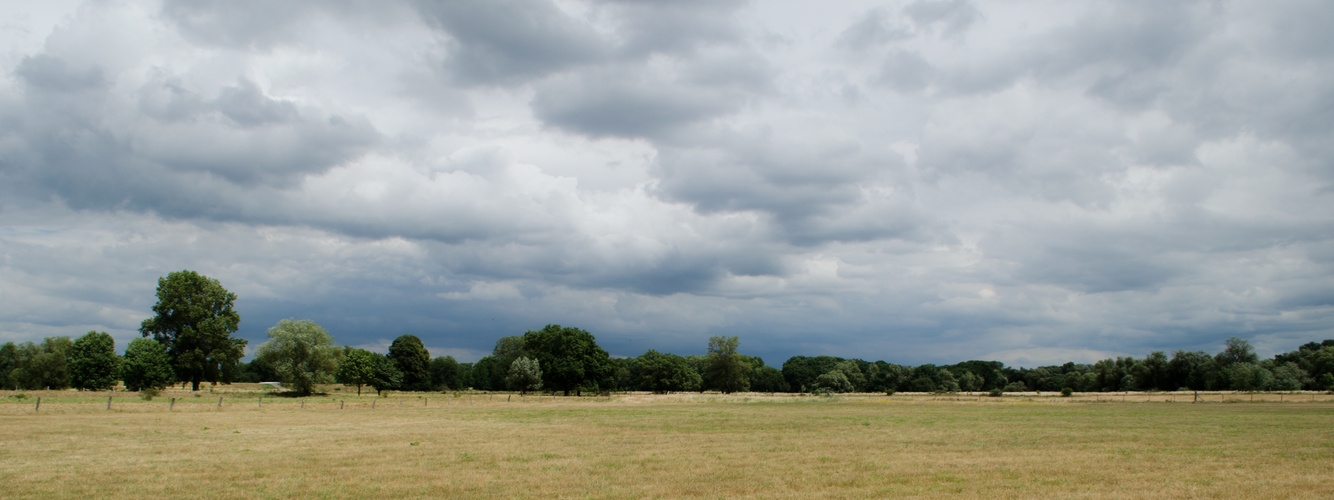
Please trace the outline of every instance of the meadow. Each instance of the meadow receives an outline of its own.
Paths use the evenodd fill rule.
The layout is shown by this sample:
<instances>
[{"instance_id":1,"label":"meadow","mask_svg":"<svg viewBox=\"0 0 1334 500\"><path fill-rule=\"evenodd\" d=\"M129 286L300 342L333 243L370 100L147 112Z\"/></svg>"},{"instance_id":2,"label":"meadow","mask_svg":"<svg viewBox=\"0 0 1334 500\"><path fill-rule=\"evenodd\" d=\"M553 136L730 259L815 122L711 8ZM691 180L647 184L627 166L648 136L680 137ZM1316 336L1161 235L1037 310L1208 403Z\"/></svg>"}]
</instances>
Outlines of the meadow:
<instances>
[{"instance_id":1,"label":"meadow","mask_svg":"<svg viewBox=\"0 0 1334 500\"><path fill-rule=\"evenodd\" d=\"M834 397L692 394L559 398L510 395L393 394L383 398L342 393L301 399L272 397L255 387L198 394L171 390L149 402L125 393L6 392L0 402L0 497L51 497L555 497L636 498L653 497L1011 497L1120 498L1131 497L1334 498L1334 398L1324 394L1207 394L1197 404L1190 393L1111 395L974 397L965 395L865 395Z\"/></svg>"}]
</instances>

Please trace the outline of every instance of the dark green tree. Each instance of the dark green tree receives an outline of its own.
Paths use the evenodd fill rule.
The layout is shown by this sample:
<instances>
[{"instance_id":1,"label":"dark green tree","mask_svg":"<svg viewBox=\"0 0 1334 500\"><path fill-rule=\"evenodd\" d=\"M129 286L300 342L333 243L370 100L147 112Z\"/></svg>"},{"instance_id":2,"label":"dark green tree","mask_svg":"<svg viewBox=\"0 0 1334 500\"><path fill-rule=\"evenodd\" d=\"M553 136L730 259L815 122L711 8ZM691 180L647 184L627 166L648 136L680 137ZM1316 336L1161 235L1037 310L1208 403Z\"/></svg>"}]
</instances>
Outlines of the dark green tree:
<instances>
[{"instance_id":1,"label":"dark green tree","mask_svg":"<svg viewBox=\"0 0 1334 500\"><path fill-rule=\"evenodd\" d=\"M430 358L429 353L419 338L410 334L400 336L394 340L389 348L388 358L392 360L402 375L402 385L394 389L412 391L431 391Z\"/></svg>"},{"instance_id":2,"label":"dark green tree","mask_svg":"<svg viewBox=\"0 0 1334 500\"><path fill-rule=\"evenodd\" d=\"M803 356L793 356L783 363L782 372L787 383L792 391L808 391L813 388L817 377L831 370L840 362L844 361L843 358L824 356L809 357Z\"/></svg>"},{"instance_id":3,"label":"dark green tree","mask_svg":"<svg viewBox=\"0 0 1334 500\"><path fill-rule=\"evenodd\" d=\"M337 383L356 387L359 397L363 386L372 385L376 382L377 359L375 354L367 350L345 346L339 364L335 377Z\"/></svg>"},{"instance_id":4,"label":"dark green tree","mask_svg":"<svg viewBox=\"0 0 1334 500\"><path fill-rule=\"evenodd\" d=\"M18 347L12 342L5 342L0 348L0 389L6 389L13 388L17 391L17 382L10 376L20 365L20 360Z\"/></svg>"},{"instance_id":5,"label":"dark green tree","mask_svg":"<svg viewBox=\"0 0 1334 500\"><path fill-rule=\"evenodd\" d=\"M645 390L657 393L665 393L697 390L702 382L702 378L694 369L690 367L685 358L677 355L660 353L654 350L649 350L637 358L636 368L639 374L637 385L640 390Z\"/></svg>"},{"instance_id":6,"label":"dark green tree","mask_svg":"<svg viewBox=\"0 0 1334 500\"><path fill-rule=\"evenodd\" d=\"M143 321L139 332L145 337L152 337L166 348L177 380L190 381L192 390L197 391L201 382L230 382L237 371L237 365L244 354L246 340L231 337L239 325L239 315L232 309L237 296L222 287L218 281L185 269L159 279L156 293L158 301L152 309L156 316Z\"/></svg>"},{"instance_id":7,"label":"dark green tree","mask_svg":"<svg viewBox=\"0 0 1334 500\"><path fill-rule=\"evenodd\" d=\"M124 357L121 363L121 379L129 390L137 391L147 388L163 388L174 381L174 375L166 348L153 339L139 338L131 341L127 347Z\"/></svg>"},{"instance_id":8,"label":"dark green tree","mask_svg":"<svg viewBox=\"0 0 1334 500\"><path fill-rule=\"evenodd\" d=\"M270 339L257 349L257 358L262 359L278 376L285 388L297 394L311 394L317 384L326 384L334 382L342 352L333 342L333 338L327 331L311 320L283 319L266 332Z\"/></svg>"},{"instance_id":9,"label":"dark green tree","mask_svg":"<svg viewBox=\"0 0 1334 500\"><path fill-rule=\"evenodd\" d=\"M1220 369L1225 369L1236 363L1256 363L1258 358L1249 342L1243 339L1236 337L1231 337L1225 341L1225 349L1215 357L1215 361Z\"/></svg>"},{"instance_id":10,"label":"dark green tree","mask_svg":"<svg viewBox=\"0 0 1334 500\"><path fill-rule=\"evenodd\" d=\"M83 390L107 390L114 387L118 379L120 358L116 355L114 341L110 335L104 332L90 331L73 343L69 362L70 380L73 387Z\"/></svg>"},{"instance_id":11,"label":"dark green tree","mask_svg":"<svg viewBox=\"0 0 1334 500\"><path fill-rule=\"evenodd\" d=\"M752 368L737 351L739 344L738 337L714 336L709 338L707 358L707 377L714 388L724 393L743 392L749 390L749 374Z\"/></svg>"},{"instance_id":12,"label":"dark green tree","mask_svg":"<svg viewBox=\"0 0 1334 500\"><path fill-rule=\"evenodd\" d=\"M525 348L530 355L538 360L543 370L543 381L545 386L554 391L563 391L567 396L572 390L579 394L585 389L610 388L614 383L612 379L612 367L608 353L597 344L593 335L581 329L552 324L537 331L528 331L523 336Z\"/></svg>"},{"instance_id":13,"label":"dark green tree","mask_svg":"<svg viewBox=\"0 0 1334 500\"><path fill-rule=\"evenodd\" d=\"M463 388L462 381L462 374L459 363L451 356L441 356L433 359L431 363L431 377L432 387L436 390L458 390Z\"/></svg>"},{"instance_id":14,"label":"dark green tree","mask_svg":"<svg viewBox=\"0 0 1334 500\"><path fill-rule=\"evenodd\" d=\"M382 394L384 390L391 390L405 386L404 381L405 377L398 364L387 356L376 353L372 353L373 361L373 368L372 377L368 385L374 388L377 392L377 396Z\"/></svg>"}]
</instances>

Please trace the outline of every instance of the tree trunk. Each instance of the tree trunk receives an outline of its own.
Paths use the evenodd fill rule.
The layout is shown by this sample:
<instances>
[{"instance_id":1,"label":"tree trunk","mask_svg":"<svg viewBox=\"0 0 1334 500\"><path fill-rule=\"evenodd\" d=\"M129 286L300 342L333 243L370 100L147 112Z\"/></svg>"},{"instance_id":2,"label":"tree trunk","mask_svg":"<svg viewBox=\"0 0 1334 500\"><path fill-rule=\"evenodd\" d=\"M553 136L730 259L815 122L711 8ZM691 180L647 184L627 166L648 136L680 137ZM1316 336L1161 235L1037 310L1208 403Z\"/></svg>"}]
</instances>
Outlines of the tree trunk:
<instances>
[{"instance_id":1,"label":"tree trunk","mask_svg":"<svg viewBox=\"0 0 1334 500\"><path fill-rule=\"evenodd\" d=\"M362 385L357 385L358 392L358 396L360 396L362 388Z\"/></svg>"},{"instance_id":2,"label":"tree trunk","mask_svg":"<svg viewBox=\"0 0 1334 500\"><path fill-rule=\"evenodd\" d=\"M191 382L192 386L192 391L197 391L199 390L199 386L201 382L199 378L196 376L197 377L193 378Z\"/></svg>"}]
</instances>

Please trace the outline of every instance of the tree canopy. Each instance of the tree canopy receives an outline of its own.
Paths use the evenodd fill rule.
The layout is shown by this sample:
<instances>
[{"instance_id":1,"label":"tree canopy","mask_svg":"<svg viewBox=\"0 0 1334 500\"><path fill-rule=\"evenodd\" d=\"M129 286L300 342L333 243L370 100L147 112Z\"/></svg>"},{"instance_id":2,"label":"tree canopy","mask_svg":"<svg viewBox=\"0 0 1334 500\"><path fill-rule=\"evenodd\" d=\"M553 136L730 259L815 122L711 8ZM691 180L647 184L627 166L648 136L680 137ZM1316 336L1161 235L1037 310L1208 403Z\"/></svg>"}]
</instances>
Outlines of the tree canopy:
<instances>
[{"instance_id":1,"label":"tree canopy","mask_svg":"<svg viewBox=\"0 0 1334 500\"><path fill-rule=\"evenodd\" d=\"M166 348L153 339L139 338L131 341L127 348L121 364L121 377L128 390L138 391L144 388L162 388L175 380Z\"/></svg>"},{"instance_id":2,"label":"tree canopy","mask_svg":"<svg viewBox=\"0 0 1334 500\"><path fill-rule=\"evenodd\" d=\"M581 329L556 325L548 325L541 330L526 332L523 338L526 351L539 362L543 370L543 382L549 389L562 391L567 395L572 391L578 393L585 389L595 390L612 385L612 367L608 353L598 346L593 335Z\"/></svg>"},{"instance_id":3,"label":"tree canopy","mask_svg":"<svg viewBox=\"0 0 1334 500\"><path fill-rule=\"evenodd\" d=\"M115 353L114 339L105 332L90 331L73 343L69 362L70 382L73 387L83 390L106 390L115 386L118 379L120 358Z\"/></svg>"},{"instance_id":4,"label":"tree canopy","mask_svg":"<svg viewBox=\"0 0 1334 500\"><path fill-rule=\"evenodd\" d=\"M316 384L334 383L334 374L338 371L341 350L333 344L333 338L326 330L310 320L283 319L267 331L270 340L261 345L257 351L257 358L262 359L279 377L284 387L298 394L309 394L313 392Z\"/></svg>"},{"instance_id":5,"label":"tree canopy","mask_svg":"<svg viewBox=\"0 0 1334 500\"><path fill-rule=\"evenodd\" d=\"M155 316L143 321L139 332L145 337L152 337L166 348L176 379L190 382L193 390L197 391L201 382L230 381L244 352L247 341L230 336L238 329L240 318L233 308L236 296L222 287L218 281L188 270L182 270L159 279L156 293L158 301L152 308Z\"/></svg>"},{"instance_id":6,"label":"tree canopy","mask_svg":"<svg viewBox=\"0 0 1334 500\"><path fill-rule=\"evenodd\" d=\"M414 391L426 391L431 389L430 357L428 352L419 338L413 335L402 335L395 339L389 348L388 358L395 364L402 377L402 381L395 389Z\"/></svg>"}]
</instances>

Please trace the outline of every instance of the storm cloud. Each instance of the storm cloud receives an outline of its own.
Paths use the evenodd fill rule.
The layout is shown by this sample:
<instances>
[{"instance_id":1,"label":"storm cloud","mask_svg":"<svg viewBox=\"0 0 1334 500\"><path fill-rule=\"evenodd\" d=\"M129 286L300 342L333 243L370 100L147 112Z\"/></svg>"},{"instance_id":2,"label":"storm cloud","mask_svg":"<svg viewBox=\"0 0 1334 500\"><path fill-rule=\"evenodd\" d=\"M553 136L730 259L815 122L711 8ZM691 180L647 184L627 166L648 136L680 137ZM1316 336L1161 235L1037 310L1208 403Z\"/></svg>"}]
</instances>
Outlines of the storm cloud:
<instances>
[{"instance_id":1,"label":"storm cloud","mask_svg":"<svg viewBox=\"0 0 1334 500\"><path fill-rule=\"evenodd\" d=\"M991 358L1027 366L1178 349L1217 351L1228 336L1246 337L1266 356L1334 333L1334 35L1322 24L1333 12L1322 2L972 2L965 0L865 1L831 4L727 1L195 2L147 1L8 4L0 36L0 342L108 330L123 349L150 312L157 277L185 268L216 278L240 296L241 335L257 346L269 325L288 317L313 319L345 344L381 349L404 332L419 335L434 354L476 360L499 338L554 323L586 328L613 354L634 356L648 350L700 354L711 335L738 335L742 350L777 365L789 356L825 354L912 364Z\"/></svg>"}]
</instances>

